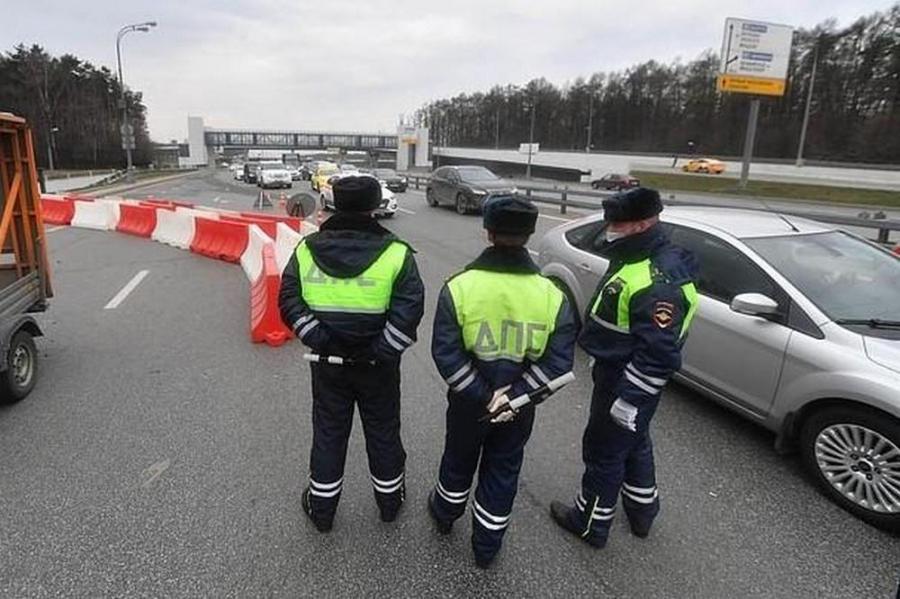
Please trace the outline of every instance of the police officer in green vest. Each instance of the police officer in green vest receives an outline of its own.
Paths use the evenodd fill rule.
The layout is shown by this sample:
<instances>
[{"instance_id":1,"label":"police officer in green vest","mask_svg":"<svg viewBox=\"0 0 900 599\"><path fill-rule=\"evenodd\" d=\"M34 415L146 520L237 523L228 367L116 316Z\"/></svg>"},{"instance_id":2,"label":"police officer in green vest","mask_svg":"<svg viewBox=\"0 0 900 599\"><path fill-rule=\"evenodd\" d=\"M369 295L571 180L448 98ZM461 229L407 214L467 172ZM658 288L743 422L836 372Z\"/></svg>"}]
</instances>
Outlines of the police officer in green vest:
<instances>
[{"instance_id":1,"label":"police officer in green vest","mask_svg":"<svg viewBox=\"0 0 900 599\"><path fill-rule=\"evenodd\" d=\"M340 179L332 186L336 213L322 224L320 231L303 238L283 273L279 301L282 319L322 361L311 364L313 428L309 483L302 495L302 507L320 532L330 531L342 489L345 459L355 406L359 409L365 436L372 485L382 521L394 521L405 497L404 465L406 456L400 437L400 356L415 342L417 328L423 314L424 289L413 255L413 250L374 220L373 212L382 202L380 182L370 176L353 176ZM329 363L326 356L341 364Z\"/></svg>"},{"instance_id":2,"label":"police officer in green vest","mask_svg":"<svg viewBox=\"0 0 900 599\"><path fill-rule=\"evenodd\" d=\"M562 527L597 549L605 546L620 494L632 533L645 538L660 508L649 427L664 387L681 365L681 351L698 303L694 285L698 272L693 254L672 244L659 224L658 215L663 208L657 191L639 187L603 201L607 243L605 251L611 262L589 306L578 344L594 359L593 374L594 388L589 420L583 438L583 459L585 467L580 490L572 506L553 501L550 515Z\"/></svg>"},{"instance_id":3,"label":"police officer in green vest","mask_svg":"<svg viewBox=\"0 0 900 599\"><path fill-rule=\"evenodd\" d=\"M473 477L478 469L478 482L472 504L473 526L472 543L476 564L484 569L494 560L511 517L526 442L531 433L535 415L534 405L501 414L490 422L478 422L481 417L508 403L509 399L538 388L572 369L576 326L572 309L561 291L538 271L525 246L535 227L538 212L531 203L514 197L491 199L484 206L484 225L492 245L461 272L450 278L441 290L434 322L432 352L436 366L449 387L445 443L437 484L429 499L428 509L440 533L449 534L454 521L463 515L471 493Z\"/></svg>"}]
</instances>

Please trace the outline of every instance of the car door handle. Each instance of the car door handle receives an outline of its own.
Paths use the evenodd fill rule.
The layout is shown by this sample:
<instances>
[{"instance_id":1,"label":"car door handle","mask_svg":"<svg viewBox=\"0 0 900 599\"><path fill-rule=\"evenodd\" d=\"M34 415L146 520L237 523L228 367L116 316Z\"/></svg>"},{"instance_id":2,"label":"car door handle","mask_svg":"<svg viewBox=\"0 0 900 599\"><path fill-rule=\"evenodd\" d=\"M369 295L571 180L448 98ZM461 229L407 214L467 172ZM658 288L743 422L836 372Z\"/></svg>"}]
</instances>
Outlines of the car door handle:
<instances>
[{"instance_id":1,"label":"car door handle","mask_svg":"<svg viewBox=\"0 0 900 599\"><path fill-rule=\"evenodd\" d=\"M578 267L583 270L588 272L592 272L592 269L590 265L586 263L578 263Z\"/></svg>"}]
</instances>

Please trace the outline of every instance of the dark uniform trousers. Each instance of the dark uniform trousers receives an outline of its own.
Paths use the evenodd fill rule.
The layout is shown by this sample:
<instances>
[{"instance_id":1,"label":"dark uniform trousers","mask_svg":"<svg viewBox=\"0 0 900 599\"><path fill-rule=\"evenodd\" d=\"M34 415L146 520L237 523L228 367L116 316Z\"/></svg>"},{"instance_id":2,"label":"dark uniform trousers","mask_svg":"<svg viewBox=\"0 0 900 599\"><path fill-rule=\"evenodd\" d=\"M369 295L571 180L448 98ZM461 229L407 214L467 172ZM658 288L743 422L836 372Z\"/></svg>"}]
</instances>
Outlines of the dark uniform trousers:
<instances>
[{"instance_id":1,"label":"dark uniform trousers","mask_svg":"<svg viewBox=\"0 0 900 599\"><path fill-rule=\"evenodd\" d=\"M517 483L524 456L524 448L531 434L534 420L534 407L529 406L519 412L514 420L501 424L478 423L478 419L485 414L485 405L460 399L450 392L446 418L447 422L445 444L434 501L435 516L444 521L453 521L463 516L468 500L476 467L479 475L473 506L473 550L477 556L493 556L499 549L508 524L517 490Z\"/></svg>"},{"instance_id":2,"label":"dark uniform trousers","mask_svg":"<svg viewBox=\"0 0 900 599\"><path fill-rule=\"evenodd\" d=\"M634 433L618 424L610 417L610 409L616 398L613 387L621 377L624 367L596 364L593 371L594 386L589 421L584 433L582 447L585 466L581 492L576 499L576 509L573 513L580 521L579 525L585 537L590 536L591 542L605 542L612 522L620 493L623 507L630 522L640 528L649 528L661 508L656 483L650 424L659 402L659 395L649 398L639 406Z\"/></svg>"},{"instance_id":3,"label":"dark uniform trousers","mask_svg":"<svg viewBox=\"0 0 900 599\"><path fill-rule=\"evenodd\" d=\"M349 437L351 432L355 405L358 406L365 435L367 453L376 502L383 511L397 509L402 502L405 489L403 477L406 455L400 436L400 380L399 363L379 363L375 365L342 366L325 364L312 364L313 409L312 414L314 432L310 462L310 501L313 513L318 517L330 518L334 515L340 496Z\"/></svg>"}]
</instances>

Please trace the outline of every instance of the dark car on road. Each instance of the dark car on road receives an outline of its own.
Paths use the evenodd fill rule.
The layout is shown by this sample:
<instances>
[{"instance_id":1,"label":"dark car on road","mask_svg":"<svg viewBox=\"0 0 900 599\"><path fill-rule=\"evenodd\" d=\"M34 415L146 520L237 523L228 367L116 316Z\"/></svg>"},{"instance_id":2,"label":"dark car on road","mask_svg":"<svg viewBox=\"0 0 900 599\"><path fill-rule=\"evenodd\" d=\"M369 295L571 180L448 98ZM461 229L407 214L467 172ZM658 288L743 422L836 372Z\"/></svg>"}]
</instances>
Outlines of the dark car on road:
<instances>
[{"instance_id":1,"label":"dark car on road","mask_svg":"<svg viewBox=\"0 0 900 599\"><path fill-rule=\"evenodd\" d=\"M426 188L426 200L430 206L453 205L458 213L465 214L474 211L480 211L487 200L496 196L507 196L517 193L515 186L510 182L501 178L486 168L479 166L445 166L434 171Z\"/></svg>"},{"instance_id":2,"label":"dark car on road","mask_svg":"<svg viewBox=\"0 0 900 599\"><path fill-rule=\"evenodd\" d=\"M621 191L640 186L640 180L629 175L617 174L607 174L600 178L591 181L591 187L596 190L606 190Z\"/></svg>"},{"instance_id":3,"label":"dark car on road","mask_svg":"<svg viewBox=\"0 0 900 599\"><path fill-rule=\"evenodd\" d=\"M390 190L394 192L406 192L408 187L408 181L406 177L398 174L393 169L377 168L366 171L369 172L380 181Z\"/></svg>"},{"instance_id":4,"label":"dark car on road","mask_svg":"<svg viewBox=\"0 0 900 599\"><path fill-rule=\"evenodd\" d=\"M257 170L258 164L247 162L249 163L244 164L244 173L243 182L248 183L257 184L258 182Z\"/></svg>"}]
</instances>

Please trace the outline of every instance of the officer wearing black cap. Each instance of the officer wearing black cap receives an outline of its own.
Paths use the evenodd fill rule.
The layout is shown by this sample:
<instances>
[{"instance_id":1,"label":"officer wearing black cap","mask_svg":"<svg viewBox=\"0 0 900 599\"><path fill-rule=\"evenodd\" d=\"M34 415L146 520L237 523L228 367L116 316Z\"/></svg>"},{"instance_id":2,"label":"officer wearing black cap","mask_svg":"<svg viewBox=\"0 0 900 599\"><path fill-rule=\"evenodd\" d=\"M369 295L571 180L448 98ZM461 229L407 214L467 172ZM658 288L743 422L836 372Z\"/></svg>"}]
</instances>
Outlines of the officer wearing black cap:
<instances>
[{"instance_id":1,"label":"officer wearing black cap","mask_svg":"<svg viewBox=\"0 0 900 599\"><path fill-rule=\"evenodd\" d=\"M535 229L537 211L530 202L513 197L491 199L484 207L484 226L492 245L462 271L449 279L441 290L433 330L432 353L437 368L449 387L445 443L437 483L429 498L428 509L441 534L450 533L454 521L464 514L476 469L480 472L472 506L473 522L472 543L477 566L485 568L495 559L511 516L525 445L531 433L535 415L533 405L501 414L489 423L478 419L520 395L572 370L576 326L574 314L563 293L548 279L542 276L524 246Z\"/></svg>"},{"instance_id":2,"label":"officer wearing black cap","mask_svg":"<svg viewBox=\"0 0 900 599\"><path fill-rule=\"evenodd\" d=\"M550 514L558 524L596 548L604 547L620 495L633 534L645 538L660 508L649 428L663 388L681 364L681 350L697 307L697 293L694 286L698 270L692 254L672 244L658 223L662 205L657 191L639 187L603 201L609 267L589 306L578 344L595 360L593 371L594 388L589 419L583 438L584 476L573 506L553 501Z\"/></svg>"},{"instance_id":3,"label":"officer wearing black cap","mask_svg":"<svg viewBox=\"0 0 900 599\"><path fill-rule=\"evenodd\" d=\"M309 484L302 496L302 508L322 533L330 530L342 489L345 460L355 405L359 405L375 498L383 521L394 521L405 497L404 467L406 455L400 438L400 356L416 339L416 331L423 314L424 288L410 247L381 226L372 216L382 201L380 183L371 176L352 176L339 179L332 185L336 213L321 225L320 231L303 238L283 273L279 299L282 318L306 346L318 354L350 359L351 364L312 363L313 429Z\"/></svg>"}]
</instances>

